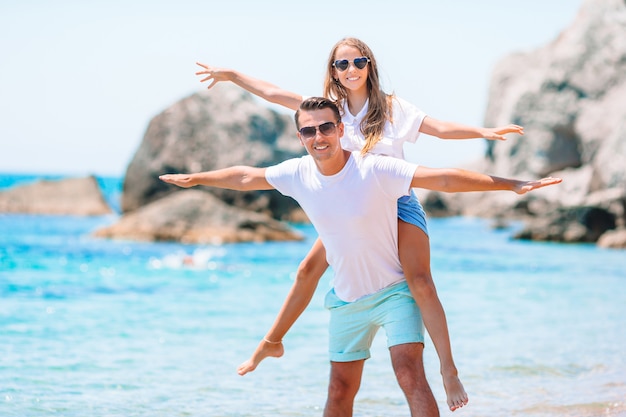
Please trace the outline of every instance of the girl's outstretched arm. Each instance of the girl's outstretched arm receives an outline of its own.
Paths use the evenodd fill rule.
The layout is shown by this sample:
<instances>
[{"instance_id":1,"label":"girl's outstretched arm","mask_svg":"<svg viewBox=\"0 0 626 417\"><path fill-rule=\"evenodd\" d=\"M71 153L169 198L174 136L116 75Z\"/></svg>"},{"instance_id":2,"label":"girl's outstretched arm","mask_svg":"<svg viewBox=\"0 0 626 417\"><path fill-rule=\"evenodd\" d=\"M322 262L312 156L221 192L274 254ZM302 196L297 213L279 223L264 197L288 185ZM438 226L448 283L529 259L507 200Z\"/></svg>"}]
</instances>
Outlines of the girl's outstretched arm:
<instances>
[{"instance_id":1,"label":"girl's outstretched arm","mask_svg":"<svg viewBox=\"0 0 626 417\"><path fill-rule=\"evenodd\" d=\"M559 178L548 177L537 180L532 180L528 181L504 178L484 174L472 171L460 169L439 168L430 168L422 166L418 166L414 173L411 187L418 188L422 188L436 191L449 192L496 191L501 190L512 191L518 194L524 194L533 190L561 183L563 179Z\"/></svg>"},{"instance_id":2,"label":"girl's outstretched arm","mask_svg":"<svg viewBox=\"0 0 626 417\"><path fill-rule=\"evenodd\" d=\"M198 62L195 63L203 69L196 72L196 75L205 76L200 81L209 83L207 88L211 88L217 83L221 81L230 81L253 94L273 103L278 104L295 111L303 100L301 95L287 91L268 82L251 77L232 69L214 67Z\"/></svg>"},{"instance_id":3,"label":"girl's outstretched arm","mask_svg":"<svg viewBox=\"0 0 626 417\"><path fill-rule=\"evenodd\" d=\"M483 138L491 140L507 140L504 135L512 133L523 135L524 131L523 127L512 124L493 128L477 127L439 120L427 116L424 120L419 130L423 133L443 139L464 139Z\"/></svg>"}]
</instances>

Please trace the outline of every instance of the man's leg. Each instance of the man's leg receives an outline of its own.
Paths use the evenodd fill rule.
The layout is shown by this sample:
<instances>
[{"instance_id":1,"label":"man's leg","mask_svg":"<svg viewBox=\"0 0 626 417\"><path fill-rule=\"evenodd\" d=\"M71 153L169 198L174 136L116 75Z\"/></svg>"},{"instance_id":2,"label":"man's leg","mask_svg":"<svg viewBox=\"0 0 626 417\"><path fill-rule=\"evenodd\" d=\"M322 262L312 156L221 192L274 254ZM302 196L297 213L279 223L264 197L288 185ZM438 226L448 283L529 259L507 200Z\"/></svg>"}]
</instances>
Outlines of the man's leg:
<instances>
[{"instance_id":1,"label":"man's leg","mask_svg":"<svg viewBox=\"0 0 626 417\"><path fill-rule=\"evenodd\" d=\"M423 363L423 353L424 345L421 343L406 343L404 344L396 345L389 348L393 367L397 380L407 399L412 417L436 417L440 416L437 404L426 378Z\"/></svg>"},{"instance_id":2,"label":"man's leg","mask_svg":"<svg viewBox=\"0 0 626 417\"><path fill-rule=\"evenodd\" d=\"M361 380L364 364L364 359L350 362L331 362L331 367L327 401L323 416L326 417L352 417L354 401L356 395L360 387Z\"/></svg>"}]
</instances>

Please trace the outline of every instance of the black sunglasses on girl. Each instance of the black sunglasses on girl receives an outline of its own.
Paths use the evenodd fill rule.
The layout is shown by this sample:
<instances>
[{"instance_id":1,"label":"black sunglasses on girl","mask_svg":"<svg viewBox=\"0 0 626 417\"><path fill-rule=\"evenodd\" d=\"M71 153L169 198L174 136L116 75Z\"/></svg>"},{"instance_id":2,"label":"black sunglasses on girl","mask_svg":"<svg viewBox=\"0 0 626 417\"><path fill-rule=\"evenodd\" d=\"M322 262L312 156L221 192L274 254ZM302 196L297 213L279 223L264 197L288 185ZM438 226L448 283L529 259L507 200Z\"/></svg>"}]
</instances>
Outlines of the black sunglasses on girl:
<instances>
[{"instance_id":1,"label":"black sunglasses on girl","mask_svg":"<svg viewBox=\"0 0 626 417\"><path fill-rule=\"evenodd\" d=\"M320 134L324 136L328 136L334 133L336 128L336 124L332 122L326 122L316 127L314 126L309 126L301 128L299 131L302 138L303 139L307 140L312 138L316 136L316 131L319 130Z\"/></svg>"},{"instance_id":2,"label":"black sunglasses on girl","mask_svg":"<svg viewBox=\"0 0 626 417\"><path fill-rule=\"evenodd\" d=\"M346 70L349 66L350 61L345 59L343 60L338 60L334 61L333 66L338 70L342 72ZM352 61L355 67L359 69L364 69L367 64L370 60L369 58L365 57L359 57L361 58L356 58Z\"/></svg>"}]
</instances>

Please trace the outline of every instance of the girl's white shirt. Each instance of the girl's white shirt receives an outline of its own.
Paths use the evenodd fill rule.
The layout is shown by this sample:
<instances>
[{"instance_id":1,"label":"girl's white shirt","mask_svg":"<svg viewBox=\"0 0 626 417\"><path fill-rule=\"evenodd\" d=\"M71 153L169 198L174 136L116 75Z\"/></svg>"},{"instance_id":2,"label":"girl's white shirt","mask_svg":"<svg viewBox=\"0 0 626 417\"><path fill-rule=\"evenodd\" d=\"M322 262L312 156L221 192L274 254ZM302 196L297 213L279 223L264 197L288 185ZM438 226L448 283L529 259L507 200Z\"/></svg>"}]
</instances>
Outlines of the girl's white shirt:
<instances>
[{"instance_id":1,"label":"girl's white shirt","mask_svg":"<svg viewBox=\"0 0 626 417\"><path fill-rule=\"evenodd\" d=\"M392 100L393 105L392 112L392 116L393 122L386 121L383 131L383 137L374 147L370 153L391 156L401 159L405 159L403 147L405 143L415 143L420 134L419 130L424 119L427 115L420 109L408 102L395 96ZM360 125L368 111L369 99L365 104L361 110L357 115L352 115L349 110L347 100L344 100L342 104L343 110L342 118L345 128L344 134L341 140L341 144L344 149L351 151L360 151L365 145L365 138L361 130Z\"/></svg>"}]
</instances>

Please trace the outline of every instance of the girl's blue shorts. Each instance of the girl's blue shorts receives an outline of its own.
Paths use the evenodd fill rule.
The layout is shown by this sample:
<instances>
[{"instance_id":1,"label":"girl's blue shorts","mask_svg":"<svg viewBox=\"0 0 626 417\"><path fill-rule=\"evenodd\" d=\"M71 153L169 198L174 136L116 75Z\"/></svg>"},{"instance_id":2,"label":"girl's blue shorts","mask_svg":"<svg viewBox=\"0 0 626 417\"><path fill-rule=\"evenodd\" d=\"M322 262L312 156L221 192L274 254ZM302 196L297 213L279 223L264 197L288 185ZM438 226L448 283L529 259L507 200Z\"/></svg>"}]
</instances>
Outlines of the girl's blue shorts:
<instances>
[{"instance_id":1,"label":"girl's blue shorts","mask_svg":"<svg viewBox=\"0 0 626 417\"><path fill-rule=\"evenodd\" d=\"M404 196L398 199L398 218L403 221L418 227L428 236L428 233L425 213L423 207L412 189L410 195Z\"/></svg>"}]
</instances>

